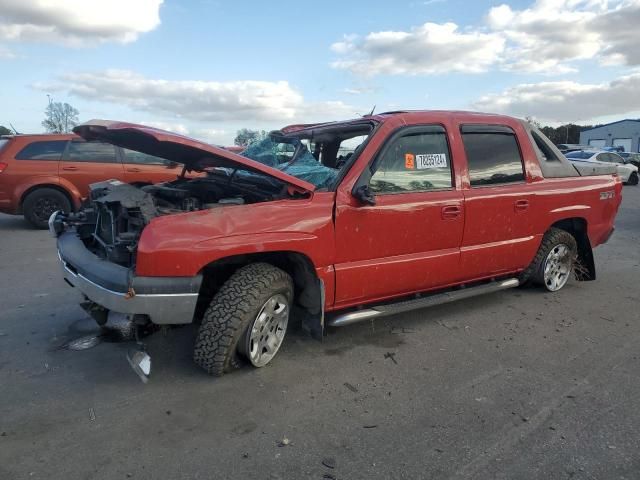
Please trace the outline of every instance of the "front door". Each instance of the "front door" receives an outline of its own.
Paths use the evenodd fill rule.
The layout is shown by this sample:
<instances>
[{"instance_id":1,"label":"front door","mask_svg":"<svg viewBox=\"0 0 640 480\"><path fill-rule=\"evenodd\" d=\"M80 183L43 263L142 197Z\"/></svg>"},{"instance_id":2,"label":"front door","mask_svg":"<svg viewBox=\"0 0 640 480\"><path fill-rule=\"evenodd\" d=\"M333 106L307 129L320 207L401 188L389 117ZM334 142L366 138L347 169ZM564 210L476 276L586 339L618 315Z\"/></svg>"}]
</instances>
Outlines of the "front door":
<instances>
[{"instance_id":1,"label":"front door","mask_svg":"<svg viewBox=\"0 0 640 480\"><path fill-rule=\"evenodd\" d=\"M147 154L123 148L123 163L125 174L125 180L127 183L140 184L152 184L175 180L182 170L183 166L174 162Z\"/></svg>"},{"instance_id":2,"label":"front door","mask_svg":"<svg viewBox=\"0 0 640 480\"><path fill-rule=\"evenodd\" d=\"M444 128L440 126L412 126L399 130L388 140L374 160L364 181L375 195L376 205L364 205L349 192L338 191L336 209L336 290L335 305L339 307L427 290L455 282L459 274L459 256L464 224L464 205L462 193L455 188L450 150Z\"/></svg>"},{"instance_id":3,"label":"front door","mask_svg":"<svg viewBox=\"0 0 640 480\"><path fill-rule=\"evenodd\" d=\"M97 182L112 179L124 180L124 173L122 165L116 153L115 147L110 144L94 141L88 142L81 140L71 140L68 145L59 166L59 176L75 185L83 198L88 196L89 184Z\"/></svg>"}]
</instances>

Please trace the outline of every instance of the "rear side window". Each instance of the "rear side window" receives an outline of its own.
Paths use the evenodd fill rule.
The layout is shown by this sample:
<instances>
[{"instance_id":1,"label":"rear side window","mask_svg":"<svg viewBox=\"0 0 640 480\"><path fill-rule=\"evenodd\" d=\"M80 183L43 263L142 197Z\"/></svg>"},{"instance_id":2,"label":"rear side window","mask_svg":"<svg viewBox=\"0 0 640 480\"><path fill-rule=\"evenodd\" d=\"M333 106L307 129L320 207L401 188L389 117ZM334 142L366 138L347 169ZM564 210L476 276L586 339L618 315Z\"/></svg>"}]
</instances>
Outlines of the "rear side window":
<instances>
[{"instance_id":1,"label":"rear side window","mask_svg":"<svg viewBox=\"0 0 640 480\"><path fill-rule=\"evenodd\" d=\"M19 160L44 160L57 161L60 159L68 141L35 141L26 146L16 154L15 158Z\"/></svg>"},{"instance_id":2,"label":"rear side window","mask_svg":"<svg viewBox=\"0 0 640 480\"><path fill-rule=\"evenodd\" d=\"M470 180L471 186L480 186L502 184L524 181L524 172L521 154L514 133L501 132L467 132L463 130L463 140L468 162Z\"/></svg>"},{"instance_id":3,"label":"rear side window","mask_svg":"<svg viewBox=\"0 0 640 480\"><path fill-rule=\"evenodd\" d=\"M110 163L117 163L115 147L113 145L99 142L70 142L64 161L77 162Z\"/></svg>"},{"instance_id":4,"label":"rear side window","mask_svg":"<svg viewBox=\"0 0 640 480\"><path fill-rule=\"evenodd\" d=\"M124 157L124 163L137 164L160 165L168 165L170 161L162 158L146 154L141 152L125 149L123 147Z\"/></svg>"},{"instance_id":5,"label":"rear side window","mask_svg":"<svg viewBox=\"0 0 640 480\"><path fill-rule=\"evenodd\" d=\"M401 136L391 141L389 147L384 150L377 164L377 168L370 181L370 187L372 191L379 194L422 191L452 188L451 160L446 136L443 131L421 132L417 131Z\"/></svg>"},{"instance_id":6,"label":"rear side window","mask_svg":"<svg viewBox=\"0 0 640 480\"><path fill-rule=\"evenodd\" d=\"M534 140L534 145L540 157L545 161L560 161L557 156L549 146L535 131L531 131L531 134Z\"/></svg>"}]
</instances>

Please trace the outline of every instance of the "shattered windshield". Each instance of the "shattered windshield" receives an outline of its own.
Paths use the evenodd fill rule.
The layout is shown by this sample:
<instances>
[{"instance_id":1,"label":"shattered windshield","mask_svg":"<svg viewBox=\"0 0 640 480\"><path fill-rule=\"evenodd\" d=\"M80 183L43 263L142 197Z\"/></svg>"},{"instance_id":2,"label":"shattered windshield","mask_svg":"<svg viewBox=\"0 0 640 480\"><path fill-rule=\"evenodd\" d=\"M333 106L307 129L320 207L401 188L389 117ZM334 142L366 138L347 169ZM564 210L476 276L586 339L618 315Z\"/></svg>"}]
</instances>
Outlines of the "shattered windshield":
<instances>
[{"instance_id":1,"label":"shattered windshield","mask_svg":"<svg viewBox=\"0 0 640 480\"><path fill-rule=\"evenodd\" d=\"M309 150L306 144L300 140L271 134L266 138L249 146L241 154L246 157L263 164L277 169L314 185L318 188L325 188L330 186L337 175L338 170L322 165Z\"/></svg>"}]
</instances>

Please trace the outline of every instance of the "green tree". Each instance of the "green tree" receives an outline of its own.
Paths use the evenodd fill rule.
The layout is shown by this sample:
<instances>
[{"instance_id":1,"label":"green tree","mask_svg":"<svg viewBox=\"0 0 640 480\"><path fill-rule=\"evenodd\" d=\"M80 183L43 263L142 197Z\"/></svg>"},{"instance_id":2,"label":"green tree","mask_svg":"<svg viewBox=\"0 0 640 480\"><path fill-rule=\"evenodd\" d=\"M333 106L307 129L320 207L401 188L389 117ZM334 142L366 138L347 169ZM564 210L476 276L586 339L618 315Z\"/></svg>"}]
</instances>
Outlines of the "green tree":
<instances>
[{"instance_id":1,"label":"green tree","mask_svg":"<svg viewBox=\"0 0 640 480\"><path fill-rule=\"evenodd\" d=\"M45 118L42 123L46 130L51 133L69 133L78 123L78 119L79 111L67 103L57 102L51 102L51 100L45 111Z\"/></svg>"},{"instance_id":2,"label":"green tree","mask_svg":"<svg viewBox=\"0 0 640 480\"><path fill-rule=\"evenodd\" d=\"M268 134L265 130L254 130L243 128L238 130L236 136L234 140L234 145L246 147L255 142L260 141L266 138Z\"/></svg>"},{"instance_id":3,"label":"green tree","mask_svg":"<svg viewBox=\"0 0 640 480\"><path fill-rule=\"evenodd\" d=\"M579 144L580 132L594 127L591 125L586 125L582 126L571 123L568 124L555 127L545 126L539 127L542 132L555 144L563 144L567 143L572 144Z\"/></svg>"},{"instance_id":4,"label":"green tree","mask_svg":"<svg viewBox=\"0 0 640 480\"><path fill-rule=\"evenodd\" d=\"M13 133L11 130L1 125L0 126L0 135L9 135Z\"/></svg>"},{"instance_id":5,"label":"green tree","mask_svg":"<svg viewBox=\"0 0 640 480\"><path fill-rule=\"evenodd\" d=\"M525 116L525 120L529 123L535 127L539 129L542 127L539 121L537 121L534 117L530 116Z\"/></svg>"}]
</instances>

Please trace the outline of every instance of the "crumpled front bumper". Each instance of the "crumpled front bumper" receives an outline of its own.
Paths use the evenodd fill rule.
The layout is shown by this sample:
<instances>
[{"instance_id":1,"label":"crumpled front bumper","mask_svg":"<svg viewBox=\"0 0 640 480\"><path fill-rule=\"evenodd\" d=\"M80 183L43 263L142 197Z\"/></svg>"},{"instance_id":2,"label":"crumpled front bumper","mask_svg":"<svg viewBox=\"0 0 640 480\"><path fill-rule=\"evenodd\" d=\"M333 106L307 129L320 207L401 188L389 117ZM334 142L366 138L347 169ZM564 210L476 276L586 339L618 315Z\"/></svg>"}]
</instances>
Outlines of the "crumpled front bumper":
<instances>
[{"instance_id":1,"label":"crumpled front bumper","mask_svg":"<svg viewBox=\"0 0 640 480\"><path fill-rule=\"evenodd\" d=\"M91 301L110 311L129 315L138 314L147 315L154 324L187 324L192 322L197 302L202 276L188 277L143 277L134 275L131 269L103 260L88 250L75 231L71 230L61 234L57 239L58 254L64 277L69 284L76 288Z\"/></svg>"}]
</instances>

